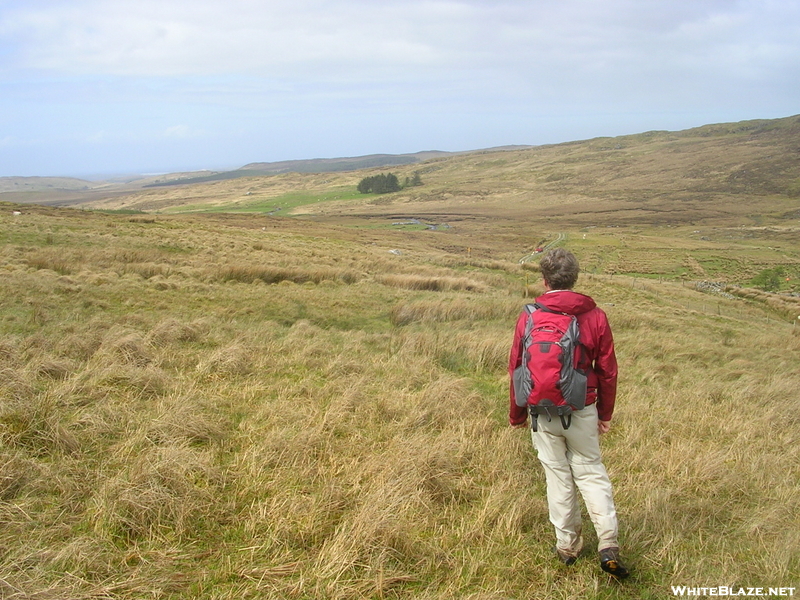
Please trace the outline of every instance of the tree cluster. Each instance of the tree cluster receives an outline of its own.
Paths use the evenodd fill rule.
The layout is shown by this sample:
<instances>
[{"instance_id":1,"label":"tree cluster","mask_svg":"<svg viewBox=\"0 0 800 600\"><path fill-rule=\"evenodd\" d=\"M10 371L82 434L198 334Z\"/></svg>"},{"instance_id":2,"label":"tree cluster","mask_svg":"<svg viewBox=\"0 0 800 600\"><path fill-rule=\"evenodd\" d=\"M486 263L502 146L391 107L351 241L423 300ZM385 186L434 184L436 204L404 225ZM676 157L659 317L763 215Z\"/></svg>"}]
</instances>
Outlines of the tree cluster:
<instances>
[{"instance_id":1,"label":"tree cluster","mask_svg":"<svg viewBox=\"0 0 800 600\"><path fill-rule=\"evenodd\" d=\"M403 186L404 188L409 187L418 186L422 185L422 182L420 174L418 171L415 171L413 177L413 178L406 177Z\"/></svg>"},{"instance_id":2,"label":"tree cluster","mask_svg":"<svg viewBox=\"0 0 800 600\"><path fill-rule=\"evenodd\" d=\"M415 172L413 178L406 177L402 186L401 186L397 177L393 173L381 174L364 178L359 183L357 187L358 192L363 193L388 193L398 191L406 187L423 185L419 172Z\"/></svg>"},{"instance_id":3,"label":"tree cluster","mask_svg":"<svg viewBox=\"0 0 800 600\"><path fill-rule=\"evenodd\" d=\"M358 183L357 190L361 193L387 193L399 191L401 187L397 178L393 173L381 174L374 176L364 178Z\"/></svg>"}]
</instances>

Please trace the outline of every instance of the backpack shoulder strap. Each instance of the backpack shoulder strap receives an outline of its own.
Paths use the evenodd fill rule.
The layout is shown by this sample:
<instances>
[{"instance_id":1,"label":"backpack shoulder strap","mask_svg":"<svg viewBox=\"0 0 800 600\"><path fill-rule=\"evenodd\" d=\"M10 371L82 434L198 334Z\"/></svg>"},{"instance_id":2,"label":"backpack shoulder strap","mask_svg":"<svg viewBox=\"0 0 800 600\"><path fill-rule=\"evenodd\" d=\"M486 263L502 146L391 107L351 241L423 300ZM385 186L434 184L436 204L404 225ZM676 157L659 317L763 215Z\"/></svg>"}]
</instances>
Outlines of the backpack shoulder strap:
<instances>
[{"instance_id":1,"label":"backpack shoulder strap","mask_svg":"<svg viewBox=\"0 0 800 600\"><path fill-rule=\"evenodd\" d=\"M530 338L533 327L533 313L536 309L537 304L525 304L523 309L527 316L526 325L523 337L523 345L526 351L530 344Z\"/></svg>"},{"instance_id":2,"label":"backpack shoulder strap","mask_svg":"<svg viewBox=\"0 0 800 600\"><path fill-rule=\"evenodd\" d=\"M559 314L567 316L574 317L575 315L568 313L551 309L539 303L536 303L532 305L537 310L541 310L548 313L555 314Z\"/></svg>"}]
</instances>

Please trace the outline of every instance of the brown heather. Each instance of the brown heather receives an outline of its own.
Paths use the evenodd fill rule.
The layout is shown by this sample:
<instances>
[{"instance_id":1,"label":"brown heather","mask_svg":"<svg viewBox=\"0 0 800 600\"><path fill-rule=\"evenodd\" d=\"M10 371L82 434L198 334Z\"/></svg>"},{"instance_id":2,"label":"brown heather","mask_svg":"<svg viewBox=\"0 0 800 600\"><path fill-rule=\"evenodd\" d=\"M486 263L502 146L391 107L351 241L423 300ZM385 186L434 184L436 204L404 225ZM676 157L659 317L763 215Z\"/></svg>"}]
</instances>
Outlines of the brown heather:
<instances>
[{"instance_id":1,"label":"brown heather","mask_svg":"<svg viewBox=\"0 0 800 600\"><path fill-rule=\"evenodd\" d=\"M129 216L26 206L20 216L0 213L0 597L10 599L344 599L669 598L672 586L790 587L800 581L800 395L800 329L792 296L736 288L742 298L702 292L694 285L698 265L717 281L742 284L765 266L782 265L793 278L800 258L796 217L758 223L617 226L619 214L597 212L614 204L593 205L593 214L512 228L517 205L491 219L479 212L440 231L396 231L346 216L303 220L262 216ZM612 429L602 442L620 516L623 551L635 574L622 585L602 574L591 550L596 541L585 518L587 552L568 570L552 556L553 532L547 517L544 479L526 431L507 427L507 358L514 320L523 303L542 291L535 269L520 267L519 260L539 244L556 239L575 251L585 268L576 288L593 296L610 317L622 373ZM538 185L564 187L582 172L559 165L537 174ZM490 153L457 159L476 170L504 156ZM435 182L434 169L456 169L445 161L430 163L422 180ZM146 192L150 201L179 196L179 189ZM790 202L773 195L770 205Z\"/></svg>"}]
</instances>

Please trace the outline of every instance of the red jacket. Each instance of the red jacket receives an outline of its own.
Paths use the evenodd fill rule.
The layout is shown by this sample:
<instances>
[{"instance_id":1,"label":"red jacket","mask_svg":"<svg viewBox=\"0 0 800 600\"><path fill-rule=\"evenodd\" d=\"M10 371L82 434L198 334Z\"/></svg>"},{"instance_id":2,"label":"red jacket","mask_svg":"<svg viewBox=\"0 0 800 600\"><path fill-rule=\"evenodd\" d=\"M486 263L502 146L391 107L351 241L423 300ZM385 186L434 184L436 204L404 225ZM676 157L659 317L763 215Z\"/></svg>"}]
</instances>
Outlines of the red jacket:
<instances>
[{"instance_id":1,"label":"red jacket","mask_svg":"<svg viewBox=\"0 0 800 600\"><path fill-rule=\"evenodd\" d=\"M581 343L585 348L591 363L588 373L587 405L597 403L598 415L599 419L605 421L611 420L615 404L618 369L611 329L606 315L589 296L567 290L549 292L536 299L537 303L550 309L575 315L578 321ZM517 321L509 362L509 374L513 374L514 369L522 363L522 342L526 321L526 314L524 310ZM514 388L510 384L510 407L509 420L512 425L521 425L527 421L527 408L516 406Z\"/></svg>"}]
</instances>

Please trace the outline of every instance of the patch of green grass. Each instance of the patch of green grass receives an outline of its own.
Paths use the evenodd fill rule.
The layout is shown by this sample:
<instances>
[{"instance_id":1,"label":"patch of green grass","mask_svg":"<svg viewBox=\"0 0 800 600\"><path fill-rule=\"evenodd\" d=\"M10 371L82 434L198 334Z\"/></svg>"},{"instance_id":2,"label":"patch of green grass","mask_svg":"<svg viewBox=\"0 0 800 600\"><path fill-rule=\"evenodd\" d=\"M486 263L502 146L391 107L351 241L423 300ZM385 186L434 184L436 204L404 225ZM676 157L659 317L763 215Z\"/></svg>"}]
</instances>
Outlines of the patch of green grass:
<instances>
[{"instance_id":1,"label":"patch of green grass","mask_svg":"<svg viewBox=\"0 0 800 600\"><path fill-rule=\"evenodd\" d=\"M188 205L171 208L164 212L185 213L197 212L208 213L248 213L269 214L288 217L293 209L303 206L322 202L345 201L365 197L350 187L337 187L329 190L289 192L278 196L266 198L260 197L256 193L251 197L220 206Z\"/></svg>"}]
</instances>

